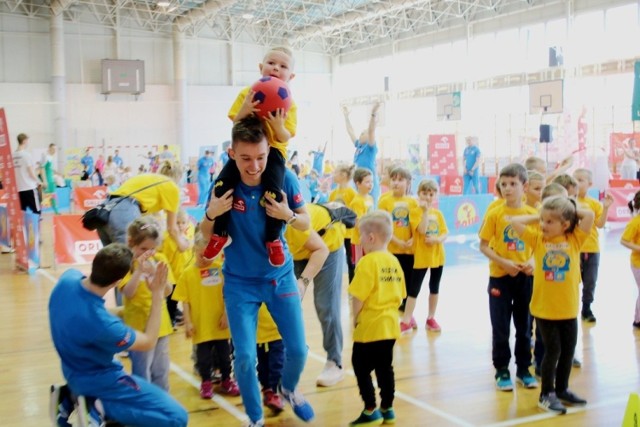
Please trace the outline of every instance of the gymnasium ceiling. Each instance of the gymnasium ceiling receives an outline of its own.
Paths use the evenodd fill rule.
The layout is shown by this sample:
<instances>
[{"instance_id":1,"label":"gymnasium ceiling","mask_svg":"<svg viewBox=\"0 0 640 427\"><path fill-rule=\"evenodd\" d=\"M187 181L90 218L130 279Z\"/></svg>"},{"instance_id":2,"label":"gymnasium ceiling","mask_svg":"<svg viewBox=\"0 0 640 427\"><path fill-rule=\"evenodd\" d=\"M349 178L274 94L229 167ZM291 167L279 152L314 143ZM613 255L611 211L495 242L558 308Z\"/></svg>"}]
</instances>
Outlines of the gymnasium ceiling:
<instances>
[{"instance_id":1,"label":"gymnasium ceiling","mask_svg":"<svg viewBox=\"0 0 640 427\"><path fill-rule=\"evenodd\" d=\"M469 24L518 14L567 2L563 0L0 0L0 14L7 15L17 14L37 18L48 18L52 12L56 14L62 13L65 21L98 25L116 29L144 30L159 33L171 33L175 29L193 37L203 37L232 42L249 41L264 46L288 43L295 49L317 51L331 55L339 55L451 28L465 27Z\"/></svg>"}]
</instances>

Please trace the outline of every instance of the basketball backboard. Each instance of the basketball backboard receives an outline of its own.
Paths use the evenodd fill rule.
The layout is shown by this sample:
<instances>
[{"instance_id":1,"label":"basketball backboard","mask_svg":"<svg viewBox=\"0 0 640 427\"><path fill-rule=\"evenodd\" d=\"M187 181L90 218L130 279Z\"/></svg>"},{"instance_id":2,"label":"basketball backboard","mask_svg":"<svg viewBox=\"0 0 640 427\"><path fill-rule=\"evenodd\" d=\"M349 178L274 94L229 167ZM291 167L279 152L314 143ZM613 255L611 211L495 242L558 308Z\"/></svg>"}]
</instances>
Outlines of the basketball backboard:
<instances>
[{"instance_id":1,"label":"basketball backboard","mask_svg":"<svg viewBox=\"0 0 640 427\"><path fill-rule=\"evenodd\" d=\"M461 120L461 92L455 92L436 96L436 108L437 120Z\"/></svg>"},{"instance_id":2,"label":"basketball backboard","mask_svg":"<svg viewBox=\"0 0 640 427\"><path fill-rule=\"evenodd\" d=\"M546 114L558 114L563 112L563 80L554 80L552 81L533 83L529 84L529 90L530 98L529 102L530 106L530 114L537 114L541 113Z\"/></svg>"}]
</instances>

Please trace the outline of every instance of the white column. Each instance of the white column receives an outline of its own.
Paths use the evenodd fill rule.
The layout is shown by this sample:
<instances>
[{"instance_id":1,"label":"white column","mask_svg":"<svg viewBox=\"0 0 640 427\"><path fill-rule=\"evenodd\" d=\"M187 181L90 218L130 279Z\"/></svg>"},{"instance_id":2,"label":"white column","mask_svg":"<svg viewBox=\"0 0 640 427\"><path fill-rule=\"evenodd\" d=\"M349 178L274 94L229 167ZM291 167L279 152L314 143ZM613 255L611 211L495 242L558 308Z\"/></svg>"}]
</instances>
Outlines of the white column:
<instances>
[{"instance_id":1,"label":"white column","mask_svg":"<svg viewBox=\"0 0 640 427\"><path fill-rule=\"evenodd\" d=\"M188 135L186 123L187 111L187 95L186 72L186 58L184 42L184 34L174 27L173 33L174 67L174 81L176 110L176 143L179 147L180 151L180 159L183 164L188 162L186 146L188 142Z\"/></svg>"},{"instance_id":2,"label":"white column","mask_svg":"<svg viewBox=\"0 0 640 427\"><path fill-rule=\"evenodd\" d=\"M64 171L65 158L64 154L68 145L67 138L66 107L66 88L65 65L64 36L63 13L55 14L52 11L50 22L51 55L52 61L51 92L54 137L52 142L56 144L59 150L58 159L57 170Z\"/></svg>"}]
</instances>

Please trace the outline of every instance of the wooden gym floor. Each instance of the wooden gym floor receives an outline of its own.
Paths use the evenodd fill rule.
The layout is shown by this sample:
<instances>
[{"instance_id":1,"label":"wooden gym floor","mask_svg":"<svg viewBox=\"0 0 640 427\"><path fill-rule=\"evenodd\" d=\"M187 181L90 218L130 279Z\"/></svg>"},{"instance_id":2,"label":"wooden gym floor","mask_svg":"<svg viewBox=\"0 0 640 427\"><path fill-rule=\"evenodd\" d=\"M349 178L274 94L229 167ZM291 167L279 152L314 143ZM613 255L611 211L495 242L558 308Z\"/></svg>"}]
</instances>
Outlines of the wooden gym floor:
<instances>
[{"instance_id":1,"label":"wooden gym floor","mask_svg":"<svg viewBox=\"0 0 640 427\"><path fill-rule=\"evenodd\" d=\"M488 272L487 263L471 244L447 244L448 256L453 265L445 266L437 317L443 329L441 333L425 332L424 327L428 289L425 285L419 298L416 316L421 329L400 339L395 347L396 399L394 404L398 426L621 426L629 393L640 391L640 332L631 327L637 289L628 265L628 251L619 245L620 224L605 233L596 300L593 309L599 321L594 325L582 324L576 354L583 362L582 368L574 368L570 379L571 388L590 402L584 409L571 409L567 415L558 416L537 409L539 389L527 390L517 387L512 393L495 390L491 360L491 335L486 289ZM50 340L47 307L49 295L57 277L66 267L52 268L52 249L51 217L45 215L43 222L43 266L47 266L31 276L13 270L12 255L0 255L0 312L4 321L0 325L0 426L40 427L48 425L48 389L50 384L62 382L59 360ZM316 411L315 426L344 426L357 417L362 407L355 379L350 369L351 331L345 290L342 310L345 335L344 363L348 373L344 381L331 388L316 388L315 380L325 363L321 333L310 292L303 302L309 355L300 387ZM200 400L198 392L199 380L194 374L190 358L191 346L181 329L171 336L171 393L190 411L190 426L240 426L244 417L241 399L216 395L212 401ZM303 426L289 408L275 418L265 410L267 426Z\"/></svg>"}]
</instances>

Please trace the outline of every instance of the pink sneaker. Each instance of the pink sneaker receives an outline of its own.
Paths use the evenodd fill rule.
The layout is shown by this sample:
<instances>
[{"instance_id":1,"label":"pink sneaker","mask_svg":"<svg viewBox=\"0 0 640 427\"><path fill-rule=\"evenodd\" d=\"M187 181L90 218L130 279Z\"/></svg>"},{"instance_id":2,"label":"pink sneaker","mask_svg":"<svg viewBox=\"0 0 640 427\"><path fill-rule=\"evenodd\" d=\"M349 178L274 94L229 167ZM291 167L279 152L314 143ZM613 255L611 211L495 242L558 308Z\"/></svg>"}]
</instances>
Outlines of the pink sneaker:
<instances>
[{"instance_id":1,"label":"pink sneaker","mask_svg":"<svg viewBox=\"0 0 640 427\"><path fill-rule=\"evenodd\" d=\"M412 327L410 323L405 323L401 321L400 324L401 334L405 334L411 332L412 332Z\"/></svg>"},{"instance_id":2,"label":"pink sneaker","mask_svg":"<svg viewBox=\"0 0 640 427\"><path fill-rule=\"evenodd\" d=\"M427 319L426 326L426 328L430 331L438 332L441 331L441 327L440 326L435 319L436 318L430 318L432 319Z\"/></svg>"},{"instance_id":3,"label":"pink sneaker","mask_svg":"<svg viewBox=\"0 0 640 427\"><path fill-rule=\"evenodd\" d=\"M275 393L272 389L264 389L263 392L263 401L264 405L271 409L273 412L278 413L282 412L284 409L284 403L279 395L280 394Z\"/></svg>"},{"instance_id":4,"label":"pink sneaker","mask_svg":"<svg viewBox=\"0 0 640 427\"><path fill-rule=\"evenodd\" d=\"M240 391L238 386L236 382L235 381L231 379L226 379L228 380L223 380L220 386L220 392L229 396L238 396L240 395Z\"/></svg>"},{"instance_id":5,"label":"pink sneaker","mask_svg":"<svg viewBox=\"0 0 640 427\"><path fill-rule=\"evenodd\" d=\"M418 326L416 321L414 317L412 316L410 321L410 325L413 330L417 330L418 328Z\"/></svg>"},{"instance_id":6,"label":"pink sneaker","mask_svg":"<svg viewBox=\"0 0 640 427\"><path fill-rule=\"evenodd\" d=\"M284 265L286 259L282 242L280 239L271 242L267 242L266 246L269 258L269 262L272 266L276 267L280 267Z\"/></svg>"},{"instance_id":7,"label":"pink sneaker","mask_svg":"<svg viewBox=\"0 0 640 427\"><path fill-rule=\"evenodd\" d=\"M214 396L212 382L209 380L205 380L207 381L202 381L200 389L200 395L202 399L210 399Z\"/></svg>"}]
</instances>

